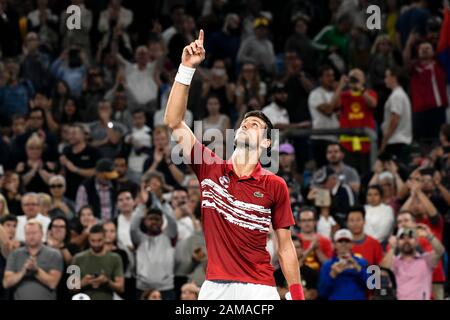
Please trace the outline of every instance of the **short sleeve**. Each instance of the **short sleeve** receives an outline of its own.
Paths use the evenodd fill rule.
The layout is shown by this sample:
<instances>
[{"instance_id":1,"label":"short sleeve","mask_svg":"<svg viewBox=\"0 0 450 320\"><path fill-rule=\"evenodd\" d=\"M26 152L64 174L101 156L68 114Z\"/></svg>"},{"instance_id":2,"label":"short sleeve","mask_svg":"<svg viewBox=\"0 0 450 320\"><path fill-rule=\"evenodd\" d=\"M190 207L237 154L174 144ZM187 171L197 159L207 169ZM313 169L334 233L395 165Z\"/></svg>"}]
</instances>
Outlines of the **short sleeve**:
<instances>
[{"instance_id":1,"label":"short sleeve","mask_svg":"<svg viewBox=\"0 0 450 320\"><path fill-rule=\"evenodd\" d=\"M404 107L405 105L404 101L400 95L396 94L392 96L392 97L390 109L391 112L396 114L401 116L404 111Z\"/></svg>"},{"instance_id":2,"label":"short sleeve","mask_svg":"<svg viewBox=\"0 0 450 320\"><path fill-rule=\"evenodd\" d=\"M121 257L117 254L115 254L113 255L114 259L114 267L112 271L112 276L113 280L117 277L123 277L123 265Z\"/></svg>"},{"instance_id":3,"label":"short sleeve","mask_svg":"<svg viewBox=\"0 0 450 320\"><path fill-rule=\"evenodd\" d=\"M61 272L65 271L64 270L64 264L62 254L58 251L56 251L52 253L51 259L49 263L49 270L47 271L55 270Z\"/></svg>"},{"instance_id":4,"label":"short sleeve","mask_svg":"<svg viewBox=\"0 0 450 320\"><path fill-rule=\"evenodd\" d=\"M274 183L276 183L275 192L274 196L275 202L272 208L272 225L274 230L289 227L295 224L290 203L290 199L288 189L285 181L278 177L279 179L274 180Z\"/></svg>"},{"instance_id":5,"label":"short sleeve","mask_svg":"<svg viewBox=\"0 0 450 320\"><path fill-rule=\"evenodd\" d=\"M313 90L309 96L308 101L309 108L315 110L317 107L318 106L324 102L321 96L317 90Z\"/></svg>"},{"instance_id":6,"label":"short sleeve","mask_svg":"<svg viewBox=\"0 0 450 320\"><path fill-rule=\"evenodd\" d=\"M196 139L189 158L188 164L192 169L196 175L200 182L206 174L208 165L221 164L225 161L220 158L212 151L205 146Z\"/></svg>"}]
</instances>

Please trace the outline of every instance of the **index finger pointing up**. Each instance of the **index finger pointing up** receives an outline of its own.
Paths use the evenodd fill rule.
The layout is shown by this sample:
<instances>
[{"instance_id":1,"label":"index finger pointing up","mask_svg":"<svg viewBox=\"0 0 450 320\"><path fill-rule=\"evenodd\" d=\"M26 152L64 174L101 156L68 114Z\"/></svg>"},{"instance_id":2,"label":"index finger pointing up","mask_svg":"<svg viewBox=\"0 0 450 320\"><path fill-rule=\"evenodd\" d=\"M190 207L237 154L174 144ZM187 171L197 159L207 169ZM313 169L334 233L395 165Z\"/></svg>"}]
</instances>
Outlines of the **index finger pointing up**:
<instances>
[{"instance_id":1,"label":"index finger pointing up","mask_svg":"<svg viewBox=\"0 0 450 320\"><path fill-rule=\"evenodd\" d=\"M204 38L204 32L202 28L199 33L199 35L198 39L201 43L203 46Z\"/></svg>"}]
</instances>

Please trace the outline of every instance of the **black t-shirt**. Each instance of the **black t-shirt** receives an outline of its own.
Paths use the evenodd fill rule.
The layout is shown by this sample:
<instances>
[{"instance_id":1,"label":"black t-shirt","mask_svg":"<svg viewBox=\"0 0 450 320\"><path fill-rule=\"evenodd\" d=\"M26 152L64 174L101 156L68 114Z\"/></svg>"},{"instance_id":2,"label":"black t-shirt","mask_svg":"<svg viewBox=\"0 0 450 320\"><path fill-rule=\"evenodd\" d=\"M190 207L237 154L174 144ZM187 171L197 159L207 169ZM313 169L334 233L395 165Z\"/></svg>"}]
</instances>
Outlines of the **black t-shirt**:
<instances>
[{"instance_id":1,"label":"black t-shirt","mask_svg":"<svg viewBox=\"0 0 450 320\"><path fill-rule=\"evenodd\" d=\"M47 184L43 179L39 173L40 172L36 172L36 173L32 178L29 183L25 186L25 190L28 192L40 192L49 193L49 188ZM58 171L58 167L50 168L47 163L48 162L44 162L43 167L44 170L50 173L55 173ZM24 171L21 173L22 175L26 174L32 170L32 167L27 164L29 163L25 163Z\"/></svg>"},{"instance_id":2,"label":"black t-shirt","mask_svg":"<svg viewBox=\"0 0 450 320\"><path fill-rule=\"evenodd\" d=\"M95 168L96 162L100 159L100 155L97 149L96 149L88 145L79 153L75 154L70 146L64 148L63 155L77 167L83 169L90 169ZM67 188L66 195L70 200L75 200L77 191L79 186L85 179L84 177L75 173L66 170L66 174Z\"/></svg>"},{"instance_id":3,"label":"black t-shirt","mask_svg":"<svg viewBox=\"0 0 450 320\"><path fill-rule=\"evenodd\" d=\"M301 278L305 288L308 289L317 289L319 276L319 272L318 270L314 270L309 267L305 265L303 265L300 269ZM284 276L281 268L278 268L274 273L275 282L276 282L276 287L287 288L288 285Z\"/></svg>"}]
</instances>

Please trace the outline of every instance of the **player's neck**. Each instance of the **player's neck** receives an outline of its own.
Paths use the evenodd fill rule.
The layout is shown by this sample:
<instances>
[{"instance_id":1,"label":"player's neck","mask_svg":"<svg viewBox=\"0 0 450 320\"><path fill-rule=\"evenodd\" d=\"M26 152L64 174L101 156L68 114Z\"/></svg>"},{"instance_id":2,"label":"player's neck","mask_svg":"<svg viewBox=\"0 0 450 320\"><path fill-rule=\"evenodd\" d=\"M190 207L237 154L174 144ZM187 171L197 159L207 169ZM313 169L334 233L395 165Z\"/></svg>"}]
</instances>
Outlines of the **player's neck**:
<instances>
[{"instance_id":1,"label":"player's neck","mask_svg":"<svg viewBox=\"0 0 450 320\"><path fill-rule=\"evenodd\" d=\"M249 176L254 170L259 161L259 157L258 153L247 148L241 148L237 147L233 153L231 159L233 167L233 171L235 172L238 177Z\"/></svg>"}]
</instances>

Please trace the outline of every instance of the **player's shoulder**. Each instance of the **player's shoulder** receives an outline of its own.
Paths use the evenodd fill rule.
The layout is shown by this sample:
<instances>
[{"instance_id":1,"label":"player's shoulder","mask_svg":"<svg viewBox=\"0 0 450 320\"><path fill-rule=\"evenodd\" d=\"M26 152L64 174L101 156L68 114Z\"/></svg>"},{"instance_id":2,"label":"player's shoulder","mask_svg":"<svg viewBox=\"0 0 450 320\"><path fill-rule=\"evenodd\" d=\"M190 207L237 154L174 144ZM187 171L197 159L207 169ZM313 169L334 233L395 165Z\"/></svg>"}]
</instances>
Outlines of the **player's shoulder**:
<instances>
[{"instance_id":1,"label":"player's shoulder","mask_svg":"<svg viewBox=\"0 0 450 320\"><path fill-rule=\"evenodd\" d=\"M287 190L288 188L285 180L281 177L268 170L264 169L261 169L261 175L266 182L268 186L269 186L273 189L278 191L283 190Z\"/></svg>"}]
</instances>

